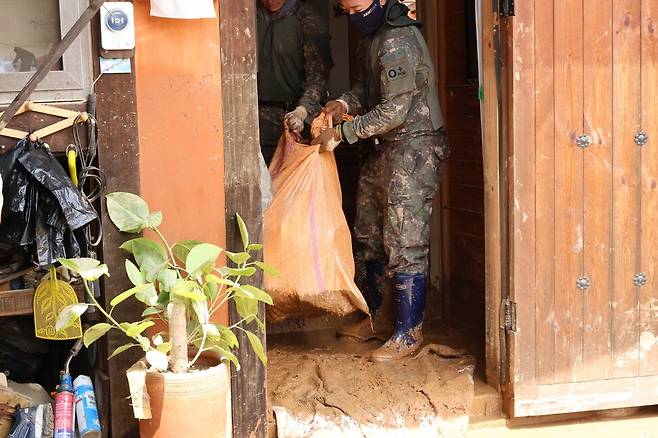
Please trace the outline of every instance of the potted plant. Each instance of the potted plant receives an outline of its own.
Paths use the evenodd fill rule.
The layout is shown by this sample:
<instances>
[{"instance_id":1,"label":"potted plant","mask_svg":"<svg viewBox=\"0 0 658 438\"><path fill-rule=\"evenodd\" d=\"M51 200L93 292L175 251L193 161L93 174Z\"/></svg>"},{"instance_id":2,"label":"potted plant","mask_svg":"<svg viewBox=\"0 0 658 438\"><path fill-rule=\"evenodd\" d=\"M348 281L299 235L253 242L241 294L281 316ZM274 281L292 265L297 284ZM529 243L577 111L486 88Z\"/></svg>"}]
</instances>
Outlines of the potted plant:
<instances>
[{"instance_id":1,"label":"potted plant","mask_svg":"<svg viewBox=\"0 0 658 438\"><path fill-rule=\"evenodd\" d=\"M255 334L243 327L243 323L255 322L262 330L264 326L257 316L259 300L272 305L271 297L259 288L242 283L243 279L254 275L258 269L277 275L272 268L252 258L252 254L262 248L262 244L250 243L244 220L237 216L244 252L232 253L213 244L187 240L170 245L159 229L162 219L161 212L151 212L146 202L137 195L119 192L107 195L107 207L111 219L121 232L138 233L145 231L158 238L138 237L126 242L120 247L131 254L135 263L126 258L125 268L133 287L113 298L107 310L97 302L90 290L89 283L109 275L107 266L94 259L83 258L59 260L61 264L82 278L90 303L67 306L58 316L57 330L70 326L90 306L96 307L105 317L106 321L93 325L84 332L83 341L87 347L111 330L122 331L130 341L114 350L110 358L132 348L141 348L144 352L145 385L150 401L151 419L140 419L141 438L194 436L215 437L224 436L230 425L230 407L228 401L229 372L227 360L239 368L238 360L231 350L239 347L235 331L244 331L260 361L267 363L262 343ZM138 300L144 307L141 320L131 322L119 321L114 318L113 310L128 300ZM213 317L229 300L233 300L242 319L239 323L227 326L214 322ZM235 267L216 266L221 253L234 263ZM224 422L220 421L220 413L228 415ZM135 405L134 385L130 385Z\"/></svg>"}]
</instances>

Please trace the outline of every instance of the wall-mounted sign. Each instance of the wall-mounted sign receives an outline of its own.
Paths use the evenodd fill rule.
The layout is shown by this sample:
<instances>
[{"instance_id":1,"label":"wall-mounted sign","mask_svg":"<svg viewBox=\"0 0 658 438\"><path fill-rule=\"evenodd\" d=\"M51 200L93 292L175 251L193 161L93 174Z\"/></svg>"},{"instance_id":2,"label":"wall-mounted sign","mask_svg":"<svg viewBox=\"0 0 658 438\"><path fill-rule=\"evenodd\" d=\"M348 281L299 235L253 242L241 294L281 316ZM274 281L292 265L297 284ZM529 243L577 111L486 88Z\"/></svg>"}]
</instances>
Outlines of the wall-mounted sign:
<instances>
[{"instance_id":1,"label":"wall-mounted sign","mask_svg":"<svg viewBox=\"0 0 658 438\"><path fill-rule=\"evenodd\" d=\"M150 15L158 17L169 18L187 19L216 18L215 8L212 0L151 0L151 8Z\"/></svg>"},{"instance_id":2,"label":"wall-mounted sign","mask_svg":"<svg viewBox=\"0 0 658 438\"><path fill-rule=\"evenodd\" d=\"M135 48L135 32L133 6L132 2L105 2L101 8L101 45L104 50L130 50Z\"/></svg>"}]
</instances>

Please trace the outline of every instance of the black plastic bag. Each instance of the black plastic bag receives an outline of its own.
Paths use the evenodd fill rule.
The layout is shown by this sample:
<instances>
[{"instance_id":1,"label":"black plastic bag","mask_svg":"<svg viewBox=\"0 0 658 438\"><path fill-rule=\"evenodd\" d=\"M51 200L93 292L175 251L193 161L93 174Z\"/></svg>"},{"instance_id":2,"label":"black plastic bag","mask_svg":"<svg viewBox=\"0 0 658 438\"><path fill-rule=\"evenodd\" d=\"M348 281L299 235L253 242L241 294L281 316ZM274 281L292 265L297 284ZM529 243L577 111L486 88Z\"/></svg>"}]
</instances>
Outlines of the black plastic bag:
<instances>
[{"instance_id":1,"label":"black plastic bag","mask_svg":"<svg viewBox=\"0 0 658 438\"><path fill-rule=\"evenodd\" d=\"M20 141L11 151L0 157L0 171L5 171L3 193L5 201L0 226L0 242L17 247L21 247L33 254L34 261L42 267L52 264L60 257L80 257L81 251L80 239L70 233L97 219L97 215L90 203L73 184L63 168L42 142L32 143L25 139Z\"/></svg>"},{"instance_id":2,"label":"black plastic bag","mask_svg":"<svg viewBox=\"0 0 658 438\"><path fill-rule=\"evenodd\" d=\"M70 229L75 230L96 219L96 213L88 201L78 189L74 187L70 178L59 163L49 151L44 148L36 148L18 157L18 160L25 169L30 174L56 198Z\"/></svg>"}]
</instances>

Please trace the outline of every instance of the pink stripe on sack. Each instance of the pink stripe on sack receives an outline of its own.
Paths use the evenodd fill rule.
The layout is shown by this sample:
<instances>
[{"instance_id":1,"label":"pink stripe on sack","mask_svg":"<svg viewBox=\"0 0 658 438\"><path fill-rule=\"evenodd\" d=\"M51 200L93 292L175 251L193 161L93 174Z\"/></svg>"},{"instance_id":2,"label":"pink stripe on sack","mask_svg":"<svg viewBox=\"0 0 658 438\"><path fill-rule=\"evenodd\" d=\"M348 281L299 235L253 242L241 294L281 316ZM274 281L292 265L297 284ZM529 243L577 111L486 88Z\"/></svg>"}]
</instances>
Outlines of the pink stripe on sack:
<instances>
[{"instance_id":1,"label":"pink stripe on sack","mask_svg":"<svg viewBox=\"0 0 658 438\"><path fill-rule=\"evenodd\" d=\"M317 285L320 291L325 291L324 282L320 266L320 260L318 238L318 233L316 221L315 194L315 187L312 188L311 195L311 199L309 213L310 228L312 252L312 262ZM319 157L316 157L316 168L319 163Z\"/></svg>"}]
</instances>

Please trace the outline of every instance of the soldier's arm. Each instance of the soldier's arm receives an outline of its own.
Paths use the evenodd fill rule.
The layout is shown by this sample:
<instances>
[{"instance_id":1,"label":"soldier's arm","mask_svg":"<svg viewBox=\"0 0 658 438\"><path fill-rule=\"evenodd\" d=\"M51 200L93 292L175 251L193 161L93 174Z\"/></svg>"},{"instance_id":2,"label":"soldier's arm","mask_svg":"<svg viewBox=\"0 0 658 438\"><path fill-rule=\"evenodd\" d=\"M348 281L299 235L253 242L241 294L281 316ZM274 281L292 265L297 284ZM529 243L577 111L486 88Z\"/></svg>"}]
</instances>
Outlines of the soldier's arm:
<instances>
[{"instance_id":1,"label":"soldier's arm","mask_svg":"<svg viewBox=\"0 0 658 438\"><path fill-rule=\"evenodd\" d=\"M297 104L305 107L309 115L316 115L320 111L323 99L327 97L327 84L330 70L333 64L331 57L330 44L330 36L326 28L319 15L309 6L300 10L300 17L304 31L303 51L304 59L304 66L306 79L303 94Z\"/></svg>"},{"instance_id":2,"label":"soldier's arm","mask_svg":"<svg viewBox=\"0 0 658 438\"><path fill-rule=\"evenodd\" d=\"M381 102L364 115L358 116L351 122L344 123L343 132L346 140L351 144L361 139L384 134L398 127L404 122L411 107L413 93L416 89L415 75L419 57L418 50L412 39L413 33L407 31L406 35L387 39L380 50L380 74Z\"/></svg>"}]
</instances>

